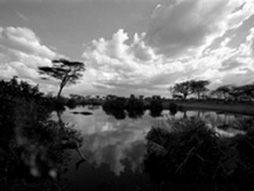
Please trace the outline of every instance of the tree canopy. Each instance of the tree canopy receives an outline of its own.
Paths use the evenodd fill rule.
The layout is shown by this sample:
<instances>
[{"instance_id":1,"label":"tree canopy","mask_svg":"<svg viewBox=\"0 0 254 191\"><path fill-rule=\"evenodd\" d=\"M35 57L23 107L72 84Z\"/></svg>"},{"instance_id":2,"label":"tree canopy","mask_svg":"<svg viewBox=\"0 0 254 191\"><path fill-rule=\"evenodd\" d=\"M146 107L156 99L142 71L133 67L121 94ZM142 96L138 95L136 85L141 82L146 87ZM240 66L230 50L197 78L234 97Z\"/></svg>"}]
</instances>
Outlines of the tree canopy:
<instances>
[{"instance_id":1,"label":"tree canopy","mask_svg":"<svg viewBox=\"0 0 254 191\"><path fill-rule=\"evenodd\" d=\"M181 83L177 83L171 88L173 93L174 94L175 94L179 93L183 95L183 99L186 99L187 96L192 93L192 90L190 85L190 81L186 81Z\"/></svg>"},{"instance_id":2,"label":"tree canopy","mask_svg":"<svg viewBox=\"0 0 254 191\"><path fill-rule=\"evenodd\" d=\"M173 95L178 94L182 94L184 100L185 99L186 99L188 95L195 94L197 94L198 98L200 98L200 94L203 92L207 91L209 90L205 87L211 83L207 80L189 80L191 81L186 81L179 83L177 83L170 89L173 93Z\"/></svg>"},{"instance_id":3,"label":"tree canopy","mask_svg":"<svg viewBox=\"0 0 254 191\"><path fill-rule=\"evenodd\" d=\"M57 96L58 100L64 87L67 83L75 84L80 77L82 77L85 67L84 63L77 61L70 61L66 59L58 59L52 61L53 65L54 66L47 66L39 67L39 73L41 74L45 74L61 81L60 86L59 92L58 92ZM44 76L42 79L48 79L48 78Z\"/></svg>"},{"instance_id":4,"label":"tree canopy","mask_svg":"<svg viewBox=\"0 0 254 191\"><path fill-rule=\"evenodd\" d=\"M199 100L200 98L200 94L207 91L209 90L205 87L211 83L207 80L200 80L194 81L196 80L191 80L190 83L191 88L192 92L193 93L197 95Z\"/></svg>"}]
</instances>

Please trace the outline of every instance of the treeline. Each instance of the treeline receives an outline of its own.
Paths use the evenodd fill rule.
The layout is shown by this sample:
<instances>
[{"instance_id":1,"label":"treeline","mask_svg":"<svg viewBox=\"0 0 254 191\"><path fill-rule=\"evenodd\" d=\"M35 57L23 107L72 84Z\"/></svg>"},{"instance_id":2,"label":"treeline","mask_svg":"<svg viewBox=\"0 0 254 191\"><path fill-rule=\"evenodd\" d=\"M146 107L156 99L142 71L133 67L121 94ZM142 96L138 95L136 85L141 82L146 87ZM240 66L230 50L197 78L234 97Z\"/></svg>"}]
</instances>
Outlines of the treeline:
<instances>
[{"instance_id":1,"label":"treeline","mask_svg":"<svg viewBox=\"0 0 254 191\"><path fill-rule=\"evenodd\" d=\"M170 92L172 93L172 97L175 99L180 99L185 100L189 96L194 95L199 99L203 98L204 99L212 99L210 98L222 99L228 101L253 101L254 97L254 83L238 86L229 84L220 86L214 90L210 90L206 87L211 83L207 80L188 80L190 81L186 81L179 83L177 83L173 86L169 88Z\"/></svg>"},{"instance_id":2,"label":"treeline","mask_svg":"<svg viewBox=\"0 0 254 191\"><path fill-rule=\"evenodd\" d=\"M154 97L148 102L142 99L143 98L138 98L133 95L132 95L128 98L113 96L105 101L102 107L105 112L109 115L113 115L116 119L124 119L127 115L131 118L137 118L142 116L146 110L149 110L150 115L154 117L156 117L160 116L163 109L162 103L162 99L159 97Z\"/></svg>"}]
</instances>

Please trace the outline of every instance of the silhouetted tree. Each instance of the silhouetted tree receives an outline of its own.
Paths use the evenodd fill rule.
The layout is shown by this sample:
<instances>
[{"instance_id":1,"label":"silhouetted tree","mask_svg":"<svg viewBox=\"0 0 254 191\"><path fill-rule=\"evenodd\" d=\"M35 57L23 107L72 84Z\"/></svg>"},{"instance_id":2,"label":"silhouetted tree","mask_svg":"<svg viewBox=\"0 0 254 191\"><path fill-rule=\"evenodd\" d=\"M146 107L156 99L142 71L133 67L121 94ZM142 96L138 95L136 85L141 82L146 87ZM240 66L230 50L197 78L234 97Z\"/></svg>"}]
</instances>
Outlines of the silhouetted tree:
<instances>
[{"instance_id":1,"label":"silhouetted tree","mask_svg":"<svg viewBox=\"0 0 254 191\"><path fill-rule=\"evenodd\" d=\"M205 87L211 83L207 80L191 80L190 83L191 88L191 92L197 95L198 99L200 99L201 92L202 93L207 91L209 90Z\"/></svg>"},{"instance_id":2,"label":"silhouetted tree","mask_svg":"<svg viewBox=\"0 0 254 191\"><path fill-rule=\"evenodd\" d=\"M124 119L126 117L125 110L125 102L126 102L125 98L124 98L116 97L118 98L114 98L106 100L102 107L106 114L114 116L117 119Z\"/></svg>"},{"instance_id":3,"label":"silhouetted tree","mask_svg":"<svg viewBox=\"0 0 254 191\"><path fill-rule=\"evenodd\" d=\"M183 99L186 99L188 95L192 94L192 90L191 83L190 81L184 81L186 82L177 83L172 87L170 88L170 92L171 90L173 94L181 94L183 95Z\"/></svg>"},{"instance_id":4,"label":"silhouetted tree","mask_svg":"<svg viewBox=\"0 0 254 191\"><path fill-rule=\"evenodd\" d=\"M76 61L71 61L64 59L60 59L56 60L52 60L53 66L47 66L39 67L39 73L41 74L45 74L56 79L60 80L60 87L57 95L57 99L59 100L61 93L65 85L69 83L74 84L78 81L77 80L84 74L82 73L85 69L85 67L84 63ZM48 79L44 77L43 79Z\"/></svg>"},{"instance_id":5,"label":"silhouetted tree","mask_svg":"<svg viewBox=\"0 0 254 191\"><path fill-rule=\"evenodd\" d=\"M153 99L150 103L150 115L153 117L157 117L161 116L162 110L163 112L162 100L160 99Z\"/></svg>"},{"instance_id":6,"label":"silhouetted tree","mask_svg":"<svg viewBox=\"0 0 254 191\"><path fill-rule=\"evenodd\" d=\"M215 94L218 98L223 97L225 99L227 99L232 91L234 87L233 85L223 85L219 87L211 93Z\"/></svg>"},{"instance_id":7,"label":"silhouetted tree","mask_svg":"<svg viewBox=\"0 0 254 191\"><path fill-rule=\"evenodd\" d=\"M143 101L137 98L133 95L130 95L130 97L127 102L126 109L128 112L128 114L130 118L134 118L141 117L144 113L144 105Z\"/></svg>"}]
</instances>

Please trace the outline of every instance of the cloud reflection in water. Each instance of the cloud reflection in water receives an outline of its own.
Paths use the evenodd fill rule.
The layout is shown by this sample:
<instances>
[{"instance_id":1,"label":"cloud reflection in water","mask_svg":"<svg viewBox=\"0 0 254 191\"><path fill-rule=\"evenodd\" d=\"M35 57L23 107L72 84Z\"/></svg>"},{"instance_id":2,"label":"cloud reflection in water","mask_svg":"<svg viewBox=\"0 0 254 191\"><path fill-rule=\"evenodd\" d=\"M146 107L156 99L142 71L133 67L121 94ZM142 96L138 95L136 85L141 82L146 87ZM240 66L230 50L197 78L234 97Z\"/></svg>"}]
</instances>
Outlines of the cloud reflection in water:
<instances>
[{"instance_id":1,"label":"cloud reflection in water","mask_svg":"<svg viewBox=\"0 0 254 191\"><path fill-rule=\"evenodd\" d=\"M133 119L127 118L124 120L116 120L114 117L105 115L105 113L101 109L93 110L94 114L90 116L76 115L71 114L68 110L62 115L64 120L75 124L75 128L81 131L84 139L82 149L88 157L90 162L94 163L98 167L104 164L109 165L110 170L113 171L116 175L120 175L121 172L124 172L126 166L124 161L128 161L133 172L139 170L142 165L143 156L145 152L145 137L147 133L150 129L152 125L161 122L161 118L155 119L148 115L144 115L141 119ZM75 110L85 110L82 108L78 108Z\"/></svg>"}]
</instances>

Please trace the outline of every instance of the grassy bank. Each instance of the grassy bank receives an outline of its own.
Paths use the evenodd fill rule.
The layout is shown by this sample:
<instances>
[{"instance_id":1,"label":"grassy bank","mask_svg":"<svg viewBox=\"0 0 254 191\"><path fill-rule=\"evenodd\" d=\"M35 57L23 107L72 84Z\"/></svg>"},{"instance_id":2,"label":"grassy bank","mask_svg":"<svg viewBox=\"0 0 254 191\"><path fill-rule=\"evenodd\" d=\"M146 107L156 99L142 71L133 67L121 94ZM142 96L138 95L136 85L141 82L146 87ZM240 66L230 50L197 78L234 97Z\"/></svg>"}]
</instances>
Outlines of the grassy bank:
<instances>
[{"instance_id":1,"label":"grassy bank","mask_svg":"<svg viewBox=\"0 0 254 191\"><path fill-rule=\"evenodd\" d=\"M221 101L222 102L218 102L200 101L180 101L166 100L168 101L163 101L163 105L162 103L164 109L168 109L169 104L173 102L174 103L186 110L205 110L222 112L231 113L241 114L248 115L254 115L254 104L252 103L237 103L231 102L229 103Z\"/></svg>"}]
</instances>

